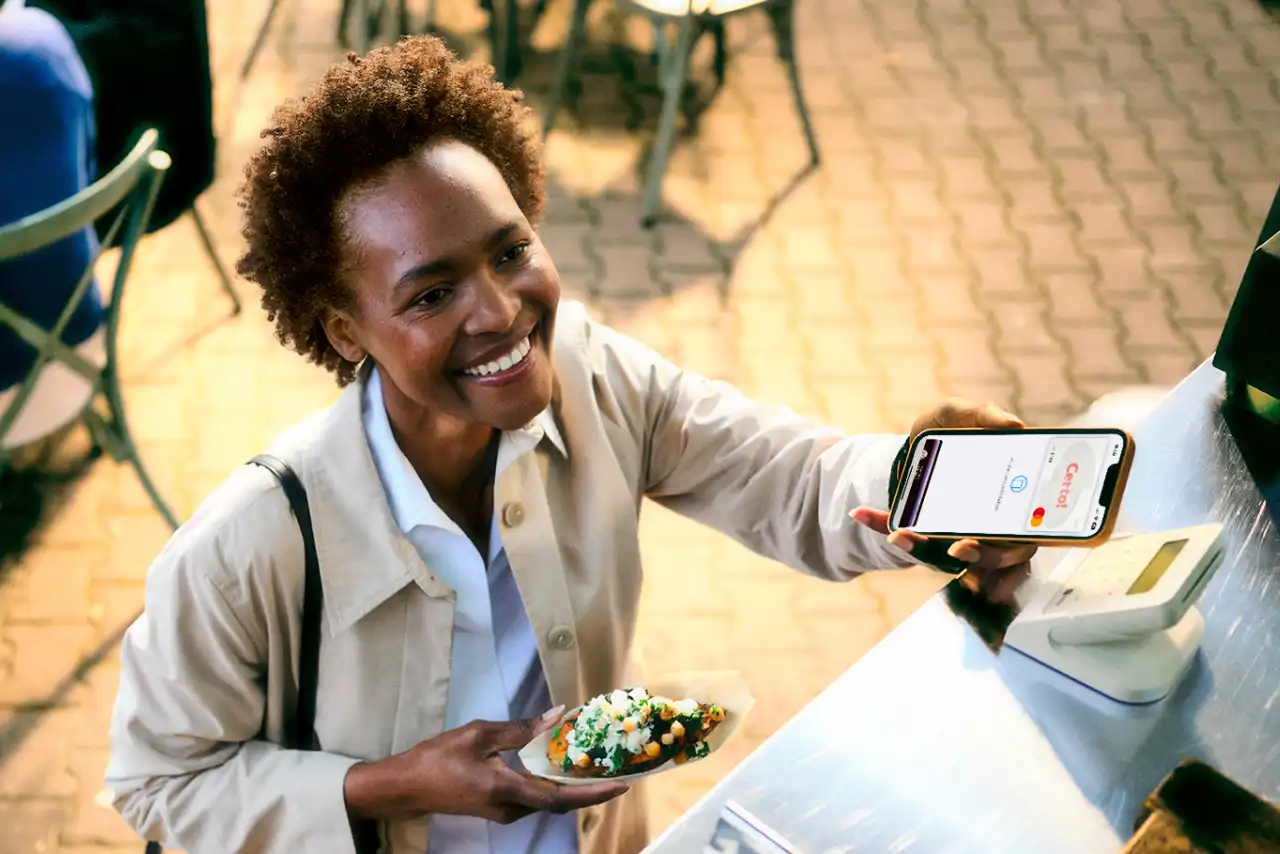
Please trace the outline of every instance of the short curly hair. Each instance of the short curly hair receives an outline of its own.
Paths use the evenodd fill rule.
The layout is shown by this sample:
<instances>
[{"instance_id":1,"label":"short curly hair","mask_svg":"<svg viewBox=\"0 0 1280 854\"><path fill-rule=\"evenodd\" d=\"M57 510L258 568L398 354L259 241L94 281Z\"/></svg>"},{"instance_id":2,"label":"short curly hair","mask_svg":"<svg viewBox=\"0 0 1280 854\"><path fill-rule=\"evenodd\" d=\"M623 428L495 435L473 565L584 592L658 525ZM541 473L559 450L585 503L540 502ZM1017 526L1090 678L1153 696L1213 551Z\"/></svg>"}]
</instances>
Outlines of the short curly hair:
<instances>
[{"instance_id":1,"label":"short curly hair","mask_svg":"<svg viewBox=\"0 0 1280 854\"><path fill-rule=\"evenodd\" d=\"M345 360L331 345L322 326L326 309L350 305L352 294L340 279L338 203L344 193L434 140L449 139L471 145L495 164L525 216L536 225L546 198L540 136L521 93L494 81L492 66L458 59L437 37L412 37L359 58L353 53L330 69L311 93L280 105L262 136L267 141L247 164L240 196L247 250L236 266L241 276L263 287L262 304L282 343L336 374L340 386L353 382L359 365Z\"/></svg>"}]
</instances>

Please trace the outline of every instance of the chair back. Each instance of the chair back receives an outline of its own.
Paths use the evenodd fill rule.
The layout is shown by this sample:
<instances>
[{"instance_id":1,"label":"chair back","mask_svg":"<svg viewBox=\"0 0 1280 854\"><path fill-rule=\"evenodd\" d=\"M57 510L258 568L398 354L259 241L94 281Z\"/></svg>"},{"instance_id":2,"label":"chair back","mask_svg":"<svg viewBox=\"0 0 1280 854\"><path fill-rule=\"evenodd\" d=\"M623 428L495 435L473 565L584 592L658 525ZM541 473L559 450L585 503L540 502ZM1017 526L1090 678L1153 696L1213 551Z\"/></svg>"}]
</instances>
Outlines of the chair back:
<instances>
[{"instance_id":1,"label":"chair back","mask_svg":"<svg viewBox=\"0 0 1280 854\"><path fill-rule=\"evenodd\" d=\"M43 369L55 359L88 380L95 392L102 387L104 371L113 371L120 306L137 243L146 231L161 181L171 162L167 154L157 148L159 132L148 128L128 155L105 176L72 197L0 229L0 261L21 256L55 243L93 225L99 219L113 210L117 212L96 256L91 259L52 329L45 329L0 301L0 325L7 327L37 351L36 361L8 404L0 413L0 458L3 454L5 436L31 395ZM93 281L96 263L104 251L117 245L121 248L105 313L107 365L97 366L61 342L63 331Z\"/></svg>"}]
</instances>

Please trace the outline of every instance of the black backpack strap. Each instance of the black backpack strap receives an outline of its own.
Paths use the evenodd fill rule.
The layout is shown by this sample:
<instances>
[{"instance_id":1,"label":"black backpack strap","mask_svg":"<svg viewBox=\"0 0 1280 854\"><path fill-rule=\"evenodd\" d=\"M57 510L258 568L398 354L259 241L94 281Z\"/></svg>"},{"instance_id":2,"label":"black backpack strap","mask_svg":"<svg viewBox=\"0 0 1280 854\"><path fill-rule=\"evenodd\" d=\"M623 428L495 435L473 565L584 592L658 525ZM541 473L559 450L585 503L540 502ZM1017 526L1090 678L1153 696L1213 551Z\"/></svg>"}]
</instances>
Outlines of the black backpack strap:
<instances>
[{"instance_id":1,"label":"black backpack strap","mask_svg":"<svg viewBox=\"0 0 1280 854\"><path fill-rule=\"evenodd\" d=\"M304 546L305 580L300 649L298 698L288 747L306 750L314 749L316 745L314 726L316 711L320 634L323 600L323 589L319 571L319 563L306 493L298 477L288 465L277 457L265 454L254 457L250 462L269 470L281 484L301 532Z\"/></svg>"}]
</instances>

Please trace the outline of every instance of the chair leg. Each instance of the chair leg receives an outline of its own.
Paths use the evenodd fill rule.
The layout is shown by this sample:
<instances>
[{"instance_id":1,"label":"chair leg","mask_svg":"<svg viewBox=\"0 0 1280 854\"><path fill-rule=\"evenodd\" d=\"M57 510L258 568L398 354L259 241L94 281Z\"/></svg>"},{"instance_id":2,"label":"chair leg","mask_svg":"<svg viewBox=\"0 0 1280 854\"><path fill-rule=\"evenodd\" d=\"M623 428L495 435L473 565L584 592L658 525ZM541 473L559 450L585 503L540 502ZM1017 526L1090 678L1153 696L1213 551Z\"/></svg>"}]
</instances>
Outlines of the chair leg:
<instances>
[{"instance_id":1,"label":"chair leg","mask_svg":"<svg viewBox=\"0 0 1280 854\"><path fill-rule=\"evenodd\" d=\"M352 9L352 0L342 0L338 16L337 28L335 38L338 45L343 48L350 48L350 43L347 34L347 28Z\"/></svg>"},{"instance_id":2,"label":"chair leg","mask_svg":"<svg viewBox=\"0 0 1280 854\"><path fill-rule=\"evenodd\" d=\"M506 18L504 30L505 46L506 78L504 82L510 84L519 78L523 69L523 57L520 41L520 17L518 0L505 0L506 12Z\"/></svg>"},{"instance_id":3,"label":"chair leg","mask_svg":"<svg viewBox=\"0 0 1280 854\"><path fill-rule=\"evenodd\" d=\"M115 461L120 462L124 460L126 455L122 444L105 419L97 410L94 405L90 405L82 414L81 419L89 432L93 448L98 456L105 454Z\"/></svg>"},{"instance_id":4,"label":"chair leg","mask_svg":"<svg viewBox=\"0 0 1280 854\"><path fill-rule=\"evenodd\" d=\"M585 38L586 20L591 0L575 0L570 29L565 45L560 54L544 117L543 128L544 141L552 128L561 108L569 86L575 75L579 51Z\"/></svg>"},{"instance_id":5,"label":"chair leg","mask_svg":"<svg viewBox=\"0 0 1280 854\"><path fill-rule=\"evenodd\" d=\"M279 0L272 0L261 24L251 48L242 66L240 77L242 81L247 79L266 40L279 6Z\"/></svg>"},{"instance_id":6,"label":"chair leg","mask_svg":"<svg viewBox=\"0 0 1280 854\"><path fill-rule=\"evenodd\" d=\"M336 41L342 48L353 48L361 55L367 53L373 39L380 27L380 15L377 21L371 21L368 4L368 0L342 0L338 17ZM354 44L348 36L348 30L352 16L357 20L356 38Z\"/></svg>"},{"instance_id":7,"label":"chair leg","mask_svg":"<svg viewBox=\"0 0 1280 854\"><path fill-rule=\"evenodd\" d=\"M387 0L365 0L367 19L367 25L368 43L365 48L366 52L383 31L384 16L387 10Z\"/></svg>"},{"instance_id":8,"label":"chair leg","mask_svg":"<svg viewBox=\"0 0 1280 854\"><path fill-rule=\"evenodd\" d=\"M716 19L710 26L714 41L714 73L718 88L723 86L725 81L727 61L727 41L726 32L723 19Z\"/></svg>"},{"instance_id":9,"label":"chair leg","mask_svg":"<svg viewBox=\"0 0 1280 854\"><path fill-rule=\"evenodd\" d=\"M397 27L399 36L404 37L412 34L413 30L408 7L407 0L397 0Z\"/></svg>"},{"instance_id":10,"label":"chair leg","mask_svg":"<svg viewBox=\"0 0 1280 854\"><path fill-rule=\"evenodd\" d=\"M233 315L238 315L243 308L239 297L234 288L232 280L218 252L211 235L198 209L193 203L191 214L204 249L212 264L218 277L222 288L230 298L233 304Z\"/></svg>"},{"instance_id":11,"label":"chair leg","mask_svg":"<svg viewBox=\"0 0 1280 854\"><path fill-rule=\"evenodd\" d=\"M661 203L661 187L675 138L680 103L685 87L695 32L698 26L693 17L684 17L678 23L674 49L665 53L665 59L661 71L663 98L661 118L646 179L642 223L643 228L650 228L656 221Z\"/></svg>"},{"instance_id":12,"label":"chair leg","mask_svg":"<svg viewBox=\"0 0 1280 854\"><path fill-rule=\"evenodd\" d=\"M355 45L356 51L362 56L368 52L373 39L370 30L370 21L369 0L354 0L353 12L357 22L357 37Z\"/></svg>"},{"instance_id":13,"label":"chair leg","mask_svg":"<svg viewBox=\"0 0 1280 854\"><path fill-rule=\"evenodd\" d=\"M141 484L159 513L170 527L177 530L179 523L171 508L161 495L142 460L138 449L131 435L124 407L123 398L114 368L109 368L104 374L104 392L110 412L110 424L103 423L97 429L106 431L115 447L113 455L119 460L127 459L132 465ZM85 418L90 421L90 432L96 432L91 420L103 421L101 416L91 407Z\"/></svg>"},{"instance_id":14,"label":"chair leg","mask_svg":"<svg viewBox=\"0 0 1280 854\"><path fill-rule=\"evenodd\" d=\"M817 166L819 162L819 151L815 134L804 96L795 56L793 30L794 8L793 0L778 0L767 7L780 58L786 69L791 90L810 155L810 165Z\"/></svg>"}]
</instances>

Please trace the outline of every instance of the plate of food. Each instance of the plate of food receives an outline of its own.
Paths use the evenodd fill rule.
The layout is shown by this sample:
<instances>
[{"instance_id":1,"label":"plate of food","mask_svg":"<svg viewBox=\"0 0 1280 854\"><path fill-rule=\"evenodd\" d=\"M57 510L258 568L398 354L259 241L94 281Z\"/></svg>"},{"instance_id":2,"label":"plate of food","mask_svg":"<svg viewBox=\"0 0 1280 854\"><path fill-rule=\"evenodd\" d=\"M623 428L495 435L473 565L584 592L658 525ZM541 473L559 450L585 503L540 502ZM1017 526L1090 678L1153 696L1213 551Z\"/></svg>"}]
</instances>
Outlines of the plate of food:
<instances>
[{"instance_id":1,"label":"plate of food","mask_svg":"<svg viewBox=\"0 0 1280 854\"><path fill-rule=\"evenodd\" d=\"M567 712L559 724L533 740L518 755L529 773L569 785L585 785L607 779L631 779L648 776L702 759L720 749L747 716L755 700L737 671L703 671L678 674L616 689L592 698L585 704Z\"/></svg>"}]
</instances>

